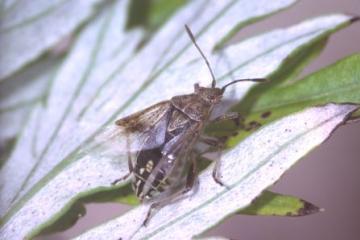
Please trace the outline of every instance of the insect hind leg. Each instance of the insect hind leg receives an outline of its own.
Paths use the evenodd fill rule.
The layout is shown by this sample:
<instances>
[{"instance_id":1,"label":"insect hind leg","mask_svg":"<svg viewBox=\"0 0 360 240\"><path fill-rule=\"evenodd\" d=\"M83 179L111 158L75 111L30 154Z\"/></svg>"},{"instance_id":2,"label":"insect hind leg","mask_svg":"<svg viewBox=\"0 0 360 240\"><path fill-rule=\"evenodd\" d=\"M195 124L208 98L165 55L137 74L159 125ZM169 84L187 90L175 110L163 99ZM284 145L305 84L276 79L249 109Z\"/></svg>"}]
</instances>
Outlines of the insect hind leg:
<instances>
[{"instance_id":1,"label":"insect hind leg","mask_svg":"<svg viewBox=\"0 0 360 240\"><path fill-rule=\"evenodd\" d=\"M115 185L118 184L118 183L123 181L130 177L130 176L133 172L133 167L131 157L132 156L128 155L128 161L129 173L128 173L124 176L121 177L121 178L114 180L111 184L111 185Z\"/></svg>"},{"instance_id":2,"label":"insect hind leg","mask_svg":"<svg viewBox=\"0 0 360 240\"><path fill-rule=\"evenodd\" d=\"M224 141L223 139L208 137L201 136L200 140L199 141L204 143L212 147L214 149L209 149L205 151L200 153L200 155L203 155L210 152L223 150L222 149L224 145ZM228 188L228 186L223 182L219 176L220 168L220 158L216 160L215 161L215 165L212 172L212 176L215 182L221 186L224 187Z\"/></svg>"},{"instance_id":3,"label":"insect hind leg","mask_svg":"<svg viewBox=\"0 0 360 240\"><path fill-rule=\"evenodd\" d=\"M128 163L129 173L128 173L124 176L118 179L114 180L111 184L112 185L116 185L116 184L125 180L130 177L130 176L133 172L134 167L133 166L133 162L131 156L130 147L130 143L128 137L127 140L127 144L128 152L127 150Z\"/></svg>"},{"instance_id":4,"label":"insect hind leg","mask_svg":"<svg viewBox=\"0 0 360 240\"><path fill-rule=\"evenodd\" d=\"M215 165L212 172L212 176L215 182L221 186L224 187L229 188L221 179L219 176L220 169L219 164L221 162L217 161L216 160Z\"/></svg>"}]
</instances>

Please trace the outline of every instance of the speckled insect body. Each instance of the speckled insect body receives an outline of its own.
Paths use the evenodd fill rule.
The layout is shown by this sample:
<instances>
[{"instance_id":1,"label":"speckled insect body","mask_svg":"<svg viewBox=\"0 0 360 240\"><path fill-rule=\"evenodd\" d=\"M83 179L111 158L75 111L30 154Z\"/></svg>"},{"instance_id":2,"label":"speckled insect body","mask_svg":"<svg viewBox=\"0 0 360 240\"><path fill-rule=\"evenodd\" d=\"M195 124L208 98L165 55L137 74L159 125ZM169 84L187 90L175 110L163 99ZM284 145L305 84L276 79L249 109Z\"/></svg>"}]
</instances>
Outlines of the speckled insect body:
<instances>
[{"instance_id":1,"label":"speckled insect body","mask_svg":"<svg viewBox=\"0 0 360 240\"><path fill-rule=\"evenodd\" d=\"M197 84L194 85L194 93L186 95L175 96L169 100L158 103L141 111L116 121L116 125L124 130L126 136L135 135L136 144L132 143L130 139L128 145L130 153L135 150L135 154L129 154L128 162L129 168L129 173L132 177L132 185L136 195L142 202L150 202L151 206L143 225L146 225L152 215L152 211L170 203L182 196L193 187L197 174L197 167L196 154L194 150L194 145L199 141L211 146L219 146L219 140L215 138L204 137L202 134L205 125L213 121L217 121L231 119L238 122L240 116L236 113L229 113L219 117L211 121L209 119L214 108L222 99L223 94L228 86L237 82L246 81L262 82L265 79L242 79L233 81L229 83L221 88L216 88L216 82L209 63L197 44L189 28L186 26L187 32L207 64L213 79L211 87L201 87ZM215 167L213 173L214 180L219 184L223 185L217 174L217 167ZM115 181L115 183L127 177L128 175Z\"/></svg>"},{"instance_id":2,"label":"speckled insect body","mask_svg":"<svg viewBox=\"0 0 360 240\"><path fill-rule=\"evenodd\" d=\"M221 94L217 88L212 89L202 88L195 84L195 93L193 94L178 96L174 97L169 101L156 105L156 108L168 108L162 113L163 122L159 119L162 125L154 129L165 129L151 135L158 136L164 134L164 142L156 148L141 150L136 158L133 170L133 187L140 200L146 201L169 197L175 192L186 186L190 187L194 178L191 174L194 174L195 162L191 155L194 144L197 142L204 125L214 105L220 100ZM154 141L150 138L146 141Z\"/></svg>"}]
</instances>

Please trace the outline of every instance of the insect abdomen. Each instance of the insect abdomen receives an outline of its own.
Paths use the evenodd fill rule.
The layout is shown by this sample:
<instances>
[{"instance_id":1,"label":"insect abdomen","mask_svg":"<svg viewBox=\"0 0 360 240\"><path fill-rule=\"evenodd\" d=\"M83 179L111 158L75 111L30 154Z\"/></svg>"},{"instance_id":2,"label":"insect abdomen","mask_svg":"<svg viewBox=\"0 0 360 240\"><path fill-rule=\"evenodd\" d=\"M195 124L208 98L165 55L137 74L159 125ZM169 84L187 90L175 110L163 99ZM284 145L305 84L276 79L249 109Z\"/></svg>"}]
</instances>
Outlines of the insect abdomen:
<instances>
[{"instance_id":1,"label":"insect abdomen","mask_svg":"<svg viewBox=\"0 0 360 240\"><path fill-rule=\"evenodd\" d=\"M160 147L155 149L145 150L144 150L139 153L134 170L133 188L137 197L141 200L143 200L145 196L147 196L150 191L144 191L144 189L145 185L149 185L149 177L158 163L162 156ZM151 183L151 189L156 190L156 186Z\"/></svg>"},{"instance_id":2,"label":"insect abdomen","mask_svg":"<svg viewBox=\"0 0 360 240\"><path fill-rule=\"evenodd\" d=\"M161 154L161 147L156 149L148 150L140 152L136 166L134 170L134 175L133 188L138 198L142 201L150 201L169 196L184 186L186 179L186 159L172 159L171 156ZM172 161L176 160L176 162Z\"/></svg>"}]
</instances>

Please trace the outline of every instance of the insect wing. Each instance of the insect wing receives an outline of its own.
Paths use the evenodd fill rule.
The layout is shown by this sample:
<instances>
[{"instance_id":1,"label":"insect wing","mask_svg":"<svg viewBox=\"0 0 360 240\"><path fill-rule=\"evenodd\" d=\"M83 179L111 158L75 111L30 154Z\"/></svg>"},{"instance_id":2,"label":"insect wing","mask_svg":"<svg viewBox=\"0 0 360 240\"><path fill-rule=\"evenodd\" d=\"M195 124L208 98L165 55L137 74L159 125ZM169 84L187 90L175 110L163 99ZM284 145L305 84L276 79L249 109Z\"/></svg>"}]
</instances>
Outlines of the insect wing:
<instances>
[{"instance_id":1,"label":"insect wing","mask_svg":"<svg viewBox=\"0 0 360 240\"><path fill-rule=\"evenodd\" d=\"M169 131L169 127L178 119L176 118L170 120L166 135L166 141L163 146L157 148L146 150L142 150L137 157L135 168L134 170L135 174L134 188L137 196L142 200L158 200L169 197L180 189L184 187L187 177L187 170L191 162L189 158L189 154L192 150L193 143L197 140L199 123L189 119L183 124L178 124L179 127L170 132Z\"/></svg>"},{"instance_id":2,"label":"insect wing","mask_svg":"<svg viewBox=\"0 0 360 240\"><path fill-rule=\"evenodd\" d=\"M100 148L98 152L105 156L114 157L125 154L137 152L143 150L155 148L163 144L165 140L166 128L171 110L171 103L167 101L164 101L149 107L143 110L116 121L114 125L109 126L95 138L94 146Z\"/></svg>"}]
</instances>

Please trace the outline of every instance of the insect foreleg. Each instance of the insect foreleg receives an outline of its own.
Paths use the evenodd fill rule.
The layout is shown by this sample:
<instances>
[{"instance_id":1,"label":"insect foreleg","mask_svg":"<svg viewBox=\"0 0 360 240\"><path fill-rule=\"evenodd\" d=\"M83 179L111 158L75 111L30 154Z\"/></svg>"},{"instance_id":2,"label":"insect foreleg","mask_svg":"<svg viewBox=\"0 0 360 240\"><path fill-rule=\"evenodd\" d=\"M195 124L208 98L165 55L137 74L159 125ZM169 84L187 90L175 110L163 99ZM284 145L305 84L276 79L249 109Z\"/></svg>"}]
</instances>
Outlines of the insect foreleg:
<instances>
[{"instance_id":1,"label":"insect foreleg","mask_svg":"<svg viewBox=\"0 0 360 240\"><path fill-rule=\"evenodd\" d=\"M199 141L200 142L205 144L209 146L209 148L199 153L198 155L203 155L207 153L222 151L220 150L224 149L225 143L225 142L227 139L227 137L216 137L200 136Z\"/></svg>"},{"instance_id":2,"label":"insect foreleg","mask_svg":"<svg viewBox=\"0 0 360 240\"><path fill-rule=\"evenodd\" d=\"M235 126L240 126L240 123L245 120L244 119L239 113L235 112L227 112L229 113L225 113L225 114L215 118L216 119L211 120L210 123L214 123L223 121L228 120L232 120L237 125Z\"/></svg>"},{"instance_id":3,"label":"insect foreleg","mask_svg":"<svg viewBox=\"0 0 360 240\"><path fill-rule=\"evenodd\" d=\"M218 148L219 151L224 145L224 141L220 138L204 136L200 136L199 141L200 142L201 142L212 147L217 148Z\"/></svg>"}]
</instances>

